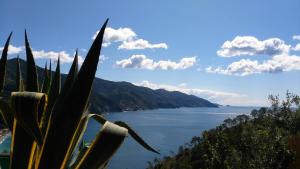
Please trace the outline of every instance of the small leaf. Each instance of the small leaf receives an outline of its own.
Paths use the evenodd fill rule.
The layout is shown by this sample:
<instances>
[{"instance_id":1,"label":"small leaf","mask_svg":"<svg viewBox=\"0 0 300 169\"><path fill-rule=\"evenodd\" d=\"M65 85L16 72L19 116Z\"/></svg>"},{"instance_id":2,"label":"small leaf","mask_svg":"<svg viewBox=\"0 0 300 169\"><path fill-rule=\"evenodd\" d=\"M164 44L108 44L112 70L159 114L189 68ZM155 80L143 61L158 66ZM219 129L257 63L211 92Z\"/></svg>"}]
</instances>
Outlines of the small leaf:
<instances>
[{"instance_id":1,"label":"small leaf","mask_svg":"<svg viewBox=\"0 0 300 169\"><path fill-rule=\"evenodd\" d=\"M2 54L0 61L0 93L2 93L4 86L5 81L6 69L7 56L9 45L10 40L12 35L12 34L11 32L7 40L3 49Z\"/></svg>"},{"instance_id":2,"label":"small leaf","mask_svg":"<svg viewBox=\"0 0 300 169\"><path fill-rule=\"evenodd\" d=\"M131 137L146 149L152 152L154 152L158 154L160 154L160 153L147 144L135 131L124 122L120 121L116 121L115 124L116 124L127 129Z\"/></svg>"},{"instance_id":3,"label":"small leaf","mask_svg":"<svg viewBox=\"0 0 300 169\"><path fill-rule=\"evenodd\" d=\"M127 133L127 129L124 128L112 123L107 121L103 126L101 130L84 155L80 160L78 164L75 168L78 169L97 169L102 168L106 165L108 161L114 154L123 142L126 137Z\"/></svg>"},{"instance_id":4,"label":"small leaf","mask_svg":"<svg viewBox=\"0 0 300 169\"><path fill-rule=\"evenodd\" d=\"M26 49L27 67L27 74L26 87L26 91L37 92L39 91L38 83L38 79L36 67L34 59L30 45L28 41L26 30L25 31L25 45Z\"/></svg>"}]
</instances>

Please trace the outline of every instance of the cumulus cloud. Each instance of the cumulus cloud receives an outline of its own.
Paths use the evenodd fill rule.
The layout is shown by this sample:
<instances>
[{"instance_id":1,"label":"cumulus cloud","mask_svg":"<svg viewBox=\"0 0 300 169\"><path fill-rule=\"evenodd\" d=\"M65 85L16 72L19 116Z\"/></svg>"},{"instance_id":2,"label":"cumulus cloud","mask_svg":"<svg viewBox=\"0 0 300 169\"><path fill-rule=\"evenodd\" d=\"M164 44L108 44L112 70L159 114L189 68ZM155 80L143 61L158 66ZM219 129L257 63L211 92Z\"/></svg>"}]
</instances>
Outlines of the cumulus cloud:
<instances>
[{"instance_id":1,"label":"cumulus cloud","mask_svg":"<svg viewBox=\"0 0 300 169\"><path fill-rule=\"evenodd\" d=\"M130 58L121 60L116 62L116 64L118 67L125 68L133 68L144 69L153 70L158 69L165 70L169 70L186 69L195 65L196 61L196 56L192 57L187 57L183 58L178 62L171 61L169 60L165 60L155 61L146 57L145 55L132 55Z\"/></svg>"},{"instance_id":2,"label":"cumulus cloud","mask_svg":"<svg viewBox=\"0 0 300 169\"><path fill-rule=\"evenodd\" d=\"M137 49L144 49L151 48L149 49L160 48L166 49L168 48L166 43L151 44L151 43L146 40L142 39L137 39L137 34L130 28L120 28L116 29L109 27L105 29L104 37L103 41L105 42L101 45L104 47L107 47L113 43L114 42L122 42L121 45L119 45L118 49L132 50ZM93 39L95 39L99 31L97 31L92 38Z\"/></svg>"},{"instance_id":3,"label":"cumulus cloud","mask_svg":"<svg viewBox=\"0 0 300 169\"><path fill-rule=\"evenodd\" d=\"M293 38L295 40L300 40L300 35L294 35Z\"/></svg>"},{"instance_id":4,"label":"cumulus cloud","mask_svg":"<svg viewBox=\"0 0 300 169\"><path fill-rule=\"evenodd\" d=\"M17 47L12 45L9 45L8 52L8 54L18 54L24 52L24 47L22 46ZM0 51L3 51L4 47L0 47Z\"/></svg>"},{"instance_id":5,"label":"cumulus cloud","mask_svg":"<svg viewBox=\"0 0 300 169\"><path fill-rule=\"evenodd\" d=\"M105 31L103 39L104 43L103 42L103 47L107 47L108 46L113 42L120 42L132 40L133 38L137 36L135 32L130 28L122 28L114 29L110 27L109 27L105 29ZM100 31L97 31L92 38L94 40L99 32Z\"/></svg>"},{"instance_id":6,"label":"cumulus cloud","mask_svg":"<svg viewBox=\"0 0 300 169\"><path fill-rule=\"evenodd\" d=\"M51 51L45 52L47 51L41 50L39 51L32 51L33 54L35 59L50 59L56 61L58 58L59 55L61 63L69 63L73 62L73 56L72 56L64 51L57 52ZM78 62L80 65L83 61L83 59L80 55L78 58Z\"/></svg>"},{"instance_id":7,"label":"cumulus cloud","mask_svg":"<svg viewBox=\"0 0 300 169\"><path fill-rule=\"evenodd\" d=\"M208 67L206 68L206 72L211 73L216 73L220 74L231 75L244 76L252 74L269 73L275 73L279 72L296 70L300 70L300 57L295 55L287 55L284 54L280 55L276 55L271 58L271 59L260 62L256 60L244 59L232 63L225 68L221 67L216 68Z\"/></svg>"},{"instance_id":8,"label":"cumulus cloud","mask_svg":"<svg viewBox=\"0 0 300 169\"><path fill-rule=\"evenodd\" d=\"M295 51L300 51L300 43L296 45L293 49Z\"/></svg>"},{"instance_id":9,"label":"cumulus cloud","mask_svg":"<svg viewBox=\"0 0 300 169\"><path fill-rule=\"evenodd\" d=\"M196 88L188 88L186 83L183 83L176 86L176 85L157 84L145 80L145 81L140 82L138 83L134 83L135 85L150 88L155 90L158 89L164 89L170 91L177 91L188 94L193 95L209 100L209 101L225 105L229 104L230 105L258 105L265 104L265 101L250 99L249 98L248 96L241 94L232 92L218 91L206 89Z\"/></svg>"},{"instance_id":10,"label":"cumulus cloud","mask_svg":"<svg viewBox=\"0 0 300 169\"><path fill-rule=\"evenodd\" d=\"M103 38L104 42L117 42L124 41L132 39L132 38L137 36L135 32L130 28L122 28L114 29L110 27L109 27L105 29L104 37ZM100 31L97 31L92 38L94 40L99 32Z\"/></svg>"},{"instance_id":11,"label":"cumulus cloud","mask_svg":"<svg viewBox=\"0 0 300 169\"><path fill-rule=\"evenodd\" d=\"M127 41L123 41L123 43L117 48L120 49L130 50L137 49L143 49L150 48L148 49L161 48L166 49L168 48L166 43L162 43L154 44L149 43L147 40L141 39L136 39L138 40Z\"/></svg>"},{"instance_id":12,"label":"cumulus cloud","mask_svg":"<svg viewBox=\"0 0 300 169\"><path fill-rule=\"evenodd\" d=\"M32 50L33 55L35 59L50 59L57 62L58 56L60 56L60 59L61 63L70 63L72 62L74 57L65 51L61 51L57 52L53 51L37 50ZM12 55L15 54L25 54L25 48L26 47L22 46L17 47L13 45L9 45L8 54ZM80 64L83 62L83 59L80 55L78 58L79 65ZM3 49L3 47L0 47L0 51L4 50ZM105 57L104 59L106 59ZM100 57L101 59L101 56Z\"/></svg>"},{"instance_id":13,"label":"cumulus cloud","mask_svg":"<svg viewBox=\"0 0 300 169\"><path fill-rule=\"evenodd\" d=\"M271 56L290 53L289 52L291 46L286 44L285 43L284 41L278 38L272 38L265 40L261 41L256 38L257 37L249 36L237 36L231 41L227 41L222 45L220 50L217 51L217 54L222 57L230 57L244 55L266 55Z\"/></svg>"}]
</instances>

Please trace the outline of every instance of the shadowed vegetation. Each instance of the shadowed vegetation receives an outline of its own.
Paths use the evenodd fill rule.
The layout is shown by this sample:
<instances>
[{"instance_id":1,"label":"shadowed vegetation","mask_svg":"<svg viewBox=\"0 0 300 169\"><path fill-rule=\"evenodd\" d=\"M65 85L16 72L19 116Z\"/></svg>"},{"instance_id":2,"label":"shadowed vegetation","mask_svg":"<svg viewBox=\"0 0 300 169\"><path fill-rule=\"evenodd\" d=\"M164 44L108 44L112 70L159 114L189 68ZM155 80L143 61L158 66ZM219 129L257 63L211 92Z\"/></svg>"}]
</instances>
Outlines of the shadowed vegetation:
<instances>
[{"instance_id":1,"label":"shadowed vegetation","mask_svg":"<svg viewBox=\"0 0 300 169\"><path fill-rule=\"evenodd\" d=\"M240 115L232 119L227 119L220 125L213 129L203 132L201 136L194 137L190 142L185 145L180 147L177 154L172 156L166 156L162 159L156 159L148 164L148 169L280 169L291 168L295 169L299 168L300 160L300 139L299 135L300 129L300 112L299 97L288 92L285 100L281 102L276 95L268 97L273 105L269 108L262 108L258 110L253 110L251 115Z\"/></svg>"}]
</instances>

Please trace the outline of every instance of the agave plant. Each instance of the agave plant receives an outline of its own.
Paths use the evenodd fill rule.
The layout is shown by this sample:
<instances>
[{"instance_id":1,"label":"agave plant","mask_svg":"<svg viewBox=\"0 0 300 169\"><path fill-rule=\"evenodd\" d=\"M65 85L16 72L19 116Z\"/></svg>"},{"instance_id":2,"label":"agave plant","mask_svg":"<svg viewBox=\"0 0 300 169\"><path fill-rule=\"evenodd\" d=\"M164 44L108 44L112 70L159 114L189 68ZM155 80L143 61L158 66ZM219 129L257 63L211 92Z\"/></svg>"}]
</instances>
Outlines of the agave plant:
<instances>
[{"instance_id":1,"label":"agave plant","mask_svg":"<svg viewBox=\"0 0 300 169\"><path fill-rule=\"evenodd\" d=\"M152 148L125 123L120 121L114 122L110 122L100 115L96 114L88 113L88 102L99 59L104 32L108 20L106 20L93 43L79 71L78 70L78 53L76 52L73 62L64 84L61 89L60 68L59 58L56 69L52 79L51 71L45 66L44 80L40 87L39 84L35 62L29 42L25 30L25 42L27 65L26 80L24 84L19 62L17 60L16 81L16 91L12 92L8 103L2 97L0 100L0 111L6 126L12 131L12 138L9 169L92 169L105 168L109 160L121 145L128 134L147 150L157 153L159 153ZM88 122L92 118L103 125L93 141L88 145L84 144L80 144ZM4 88L8 46L12 34L10 34L5 44L0 62L0 93Z\"/></svg>"}]
</instances>

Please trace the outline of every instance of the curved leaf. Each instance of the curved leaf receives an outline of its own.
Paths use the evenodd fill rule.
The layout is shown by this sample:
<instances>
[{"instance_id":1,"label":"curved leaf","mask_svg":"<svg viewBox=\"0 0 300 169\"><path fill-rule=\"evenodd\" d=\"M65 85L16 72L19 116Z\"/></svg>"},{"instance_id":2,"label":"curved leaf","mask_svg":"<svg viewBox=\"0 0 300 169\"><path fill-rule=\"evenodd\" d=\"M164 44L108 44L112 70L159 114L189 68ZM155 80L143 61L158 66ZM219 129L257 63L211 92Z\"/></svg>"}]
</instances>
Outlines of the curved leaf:
<instances>
[{"instance_id":1,"label":"curved leaf","mask_svg":"<svg viewBox=\"0 0 300 169\"><path fill-rule=\"evenodd\" d=\"M25 31L25 45L26 49L27 67L27 72L26 87L26 91L37 92L39 91L38 83L38 79L36 67L34 59L32 52L27 36L26 29Z\"/></svg>"},{"instance_id":2,"label":"curved leaf","mask_svg":"<svg viewBox=\"0 0 300 169\"><path fill-rule=\"evenodd\" d=\"M39 114L43 113L47 101L47 97L44 93L26 92L12 92L11 98L12 100L12 105L14 108L15 116L18 124L23 127L25 131L35 139L37 143L41 146L43 142L43 137L39 127Z\"/></svg>"},{"instance_id":3,"label":"curved leaf","mask_svg":"<svg viewBox=\"0 0 300 169\"><path fill-rule=\"evenodd\" d=\"M90 118L92 118L94 119L101 124L104 125L104 124L107 120L102 116L97 114L86 114L81 120L78 126L71 142L71 146L69 146L69 150L68 150L63 163L62 168L65 168L68 164L68 163L71 159L75 150L75 149L81 141L82 138L86 130L88 122L89 122Z\"/></svg>"},{"instance_id":4,"label":"curved leaf","mask_svg":"<svg viewBox=\"0 0 300 169\"><path fill-rule=\"evenodd\" d=\"M34 156L36 152L36 144L41 145L43 142L43 137L39 128L38 119L38 114L41 114L44 110L47 99L46 95L44 93L24 92L13 92L11 98L12 106L14 109L14 124L12 133L11 154L10 169L28 169L33 163Z\"/></svg>"},{"instance_id":5,"label":"curved leaf","mask_svg":"<svg viewBox=\"0 0 300 169\"><path fill-rule=\"evenodd\" d=\"M102 168L106 165L108 161L113 155L117 150L123 142L126 137L127 133L127 129L124 128L112 123L107 121L103 126L101 130L84 155L79 162L77 166L74 167L77 169L97 169Z\"/></svg>"},{"instance_id":6,"label":"curved leaf","mask_svg":"<svg viewBox=\"0 0 300 169\"><path fill-rule=\"evenodd\" d=\"M116 121L115 124L116 124L127 129L131 137L146 149L152 152L154 152L158 154L160 154L160 153L147 144L133 129L124 122L120 121Z\"/></svg>"},{"instance_id":7,"label":"curved leaf","mask_svg":"<svg viewBox=\"0 0 300 169\"><path fill-rule=\"evenodd\" d=\"M2 55L0 61L0 93L2 93L4 87L5 79L6 70L7 54L9 46L9 44L12 34L12 32L11 32L5 44L4 48L2 52Z\"/></svg>"}]
</instances>

